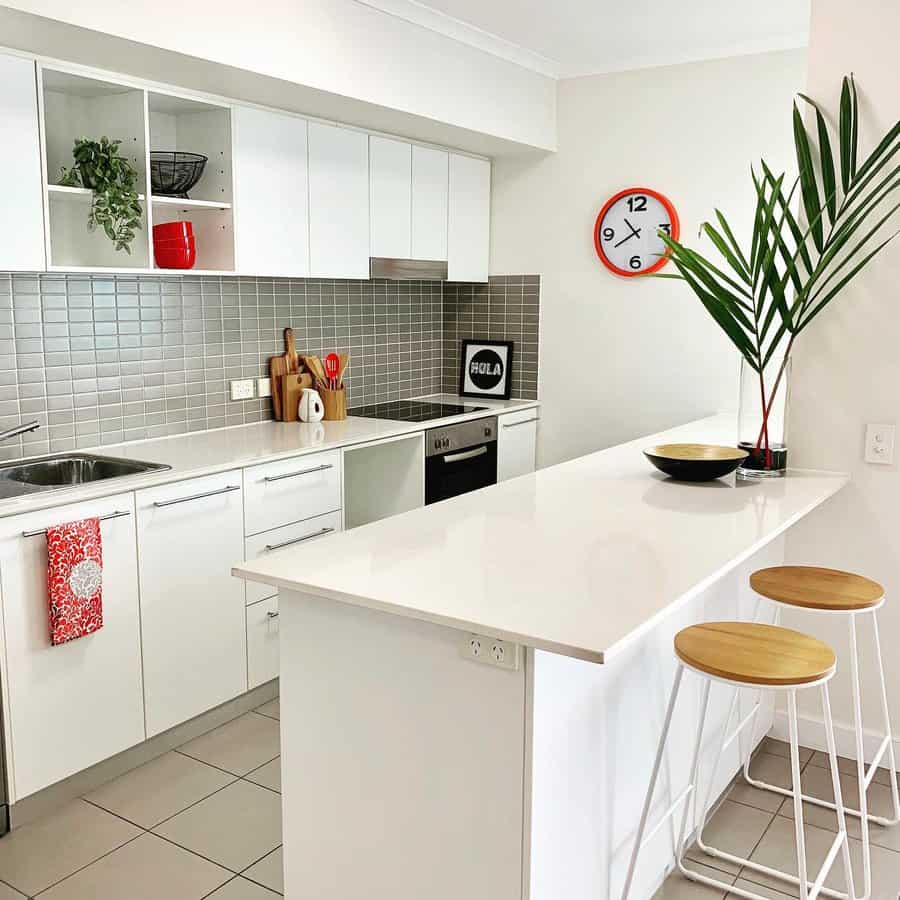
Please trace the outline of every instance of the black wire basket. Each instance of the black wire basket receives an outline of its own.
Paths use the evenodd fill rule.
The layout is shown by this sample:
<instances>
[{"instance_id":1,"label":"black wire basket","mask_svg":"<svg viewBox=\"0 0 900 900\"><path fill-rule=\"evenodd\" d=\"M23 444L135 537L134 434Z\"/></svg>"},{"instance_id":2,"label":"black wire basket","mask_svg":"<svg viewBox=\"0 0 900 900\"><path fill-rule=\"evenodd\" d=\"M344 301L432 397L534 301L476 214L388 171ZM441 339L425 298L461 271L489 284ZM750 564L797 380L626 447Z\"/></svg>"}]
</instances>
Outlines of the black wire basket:
<instances>
[{"instance_id":1,"label":"black wire basket","mask_svg":"<svg viewBox=\"0 0 900 900\"><path fill-rule=\"evenodd\" d=\"M189 199L188 193L198 182L203 174L208 158L201 154L177 151L151 151L150 157L151 189L153 194Z\"/></svg>"}]
</instances>

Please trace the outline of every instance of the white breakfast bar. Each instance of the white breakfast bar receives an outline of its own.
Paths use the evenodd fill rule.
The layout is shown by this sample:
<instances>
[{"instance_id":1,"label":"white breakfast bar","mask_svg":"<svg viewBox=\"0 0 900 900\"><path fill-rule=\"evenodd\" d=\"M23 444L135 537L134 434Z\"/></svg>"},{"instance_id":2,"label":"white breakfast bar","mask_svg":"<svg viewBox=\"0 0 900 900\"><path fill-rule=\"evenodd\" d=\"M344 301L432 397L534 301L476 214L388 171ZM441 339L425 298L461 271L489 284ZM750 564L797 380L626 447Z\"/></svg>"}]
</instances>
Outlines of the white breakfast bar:
<instances>
[{"instance_id":1,"label":"white breakfast bar","mask_svg":"<svg viewBox=\"0 0 900 900\"><path fill-rule=\"evenodd\" d=\"M281 599L281 685L285 885L287 900L526 900L618 900L675 666L670 641L677 630L696 621L754 616L758 609L746 583L750 570L783 560L783 532L847 484L843 474L792 470L785 479L757 482L726 479L704 484L675 483L652 469L640 451L653 443L677 441L733 442L733 417L707 419L577 459L464 496L335 535L310 546L238 566L233 574L279 587ZM665 809L685 783L699 693L689 679L679 704L680 732L673 733L655 812ZM644 850L631 897L650 898L672 863L672 834L663 827ZM726 705L713 688L706 755L715 753ZM720 768L721 790L738 768L737 746ZM480 660L472 658L472 635L478 635ZM483 659L503 653L502 665Z\"/></svg>"}]
</instances>

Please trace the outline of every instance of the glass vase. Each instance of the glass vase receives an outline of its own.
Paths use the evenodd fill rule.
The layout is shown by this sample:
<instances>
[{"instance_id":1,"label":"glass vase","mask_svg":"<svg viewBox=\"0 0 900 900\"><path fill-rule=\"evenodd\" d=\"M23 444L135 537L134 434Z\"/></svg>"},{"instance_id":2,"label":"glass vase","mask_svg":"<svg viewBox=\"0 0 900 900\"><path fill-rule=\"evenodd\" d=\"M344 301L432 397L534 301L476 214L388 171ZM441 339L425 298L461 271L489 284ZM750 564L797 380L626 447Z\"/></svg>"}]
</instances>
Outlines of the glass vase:
<instances>
[{"instance_id":1,"label":"glass vase","mask_svg":"<svg viewBox=\"0 0 900 900\"><path fill-rule=\"evenodd\" d=\"M759 374L742 359L740 381L740 400L738 422L738 446L749 454L737 471L739 476L747 478L784 477L787 468L786 421L789 402L790 374L791 364L789 359L782 371L782 357L777 352L763 373L762 385Z\"/></svg>"}]
</instances>

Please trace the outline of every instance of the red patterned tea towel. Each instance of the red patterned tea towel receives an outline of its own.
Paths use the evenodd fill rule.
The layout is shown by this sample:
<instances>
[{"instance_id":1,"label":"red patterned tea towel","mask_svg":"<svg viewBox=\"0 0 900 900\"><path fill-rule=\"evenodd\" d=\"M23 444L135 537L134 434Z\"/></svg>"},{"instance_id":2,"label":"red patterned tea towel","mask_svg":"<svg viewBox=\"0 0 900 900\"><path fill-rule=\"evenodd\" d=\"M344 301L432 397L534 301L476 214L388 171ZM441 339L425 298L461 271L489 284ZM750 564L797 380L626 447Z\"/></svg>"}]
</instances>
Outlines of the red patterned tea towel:
<instances>
[{"instance_id":1,"label":"red patterned tea towel","mask_svg":"<svg viewBox=\"0 0 900 900\"><path fill-rule=\"evenodd\" d=\"M99 518L90 518L47 529L48 565L48 597L51 644L58 645L91 634L103 626L102 594L102 545Z\"/></svg>"}]
</instances>

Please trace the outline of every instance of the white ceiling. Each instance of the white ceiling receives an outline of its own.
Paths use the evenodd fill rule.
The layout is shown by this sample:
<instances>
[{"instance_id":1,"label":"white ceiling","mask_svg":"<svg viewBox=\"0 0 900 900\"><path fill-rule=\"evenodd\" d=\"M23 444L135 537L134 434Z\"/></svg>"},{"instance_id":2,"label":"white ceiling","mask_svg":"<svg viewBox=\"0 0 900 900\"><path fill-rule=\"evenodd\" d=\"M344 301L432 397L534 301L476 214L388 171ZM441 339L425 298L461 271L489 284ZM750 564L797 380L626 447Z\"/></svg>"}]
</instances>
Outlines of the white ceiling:
<instances>
[{"instance_id":1,"label":"white ceiling","mask_svg":"<svg viewBox=\"0 0 900 900\"><path fill-rule=\"evenodd\" d=\"M360 1L549 75L569 77L807 46L811 0L686 0L466 0L364 0Z\"/></svg>"}]
</instances>

